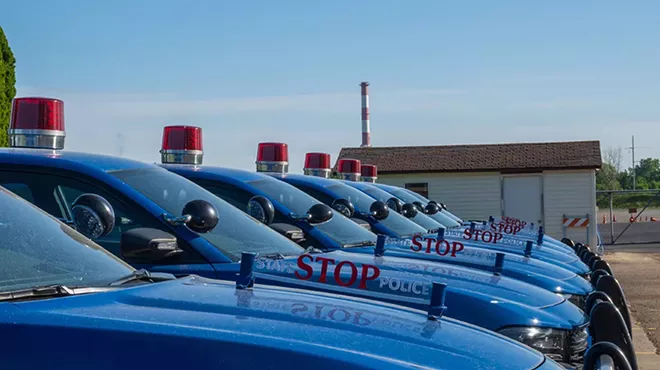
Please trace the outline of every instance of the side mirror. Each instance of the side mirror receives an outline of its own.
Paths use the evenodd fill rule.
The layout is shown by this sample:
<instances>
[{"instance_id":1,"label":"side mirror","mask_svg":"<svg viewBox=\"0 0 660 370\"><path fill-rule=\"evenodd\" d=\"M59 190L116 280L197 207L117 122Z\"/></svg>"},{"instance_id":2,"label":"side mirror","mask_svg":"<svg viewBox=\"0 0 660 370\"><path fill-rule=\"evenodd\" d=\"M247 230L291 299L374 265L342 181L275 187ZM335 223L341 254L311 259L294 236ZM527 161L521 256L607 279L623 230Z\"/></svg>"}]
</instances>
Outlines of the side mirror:
<instances>
[{"instance_id":1,"label":"side mirror","mask_svg":"<svg viewBox=\"0 0 660 370\"><path fill-rule=\"evenodd\" d=\"M115 223L115 216L113 208L106 199L96 194L87 193L81 195L73 202L71 210L74 224L77 230L90 239L94 239L108 235L114 227Z\"/></svg>"},{"instance_id":2,"label":"side mirror","mask_svg":"<svg viewBox=\"0 0 660 370\"><path fill-rule=\"evenodd\" d=\"M192 200L185 205L182 211L183 217L187 217L188 219L185 223L191 230L200 233L206 233L211 231L217 226L219 219L218 212L214 205L204 200L199 199L197 200Z\"/></svg>"},{"instance_id":3,"label":"side mirror","mask_svg":"<svg viewBox=\"0 0 660 370\"><path fill-rule=\"evenodd\" d=\"M431 203L429 202L424 209L424 213L429 214L427 215L432 215L436 214L441 211L441 210L440 206L436 203Z\"/></svg>"},{"instance_id":4,"label":"side mirror","mask_svg":"<svg viewBox=\"0 0 660 370\"><path fill-rule=\"evenodd\" d=\"M176 237L166 232L157 229L147 228L135 228L122 233L120 243L120 248L122 257L134 261L158 261L184 252L178 246Z\"/></svg>"},{"instance_id":5,"label":"side mirror","mask_svg":"<svg viewBox=\"0 0 660 370\"><path fill-rule=\"evenodd\" d=\"M371 216L375 219L379 221L383 220L388 217L389 213L389 209L387 205L383 202L381 201L377 201L371 204L369 211Z\"/></svg>"},{"instance_id":6,"label":"side mirror","mask_svg":"<svg viewBox=\"0 0 660 370\"><path fill-rule=\"evenodd\" d=\"M247 207L247 214L251 216L266 225L270 225L273 222L275 214L274 206L270 200L262 196L253 196L249 201Z\"/></svg>"},{"instance_id":7,"label":"side mirror","mask_svg":"<svg viewBox=\"0 0 660 370\"><path fill-rule=\"evenodd\" d=\"M439 203L439 204L443 210L447 210L447 208L445 204L443 203Z\"/></svg>"},{"instance_id":8,"label":"side mirror","mask_svg":"<svg viewBox=\"0 0 660 370\"><path fill-rule=\"evenodd\" d=\"M332 218L333 214L332 208L331 208L326 205L322 203L319 203L312 206L307 212L306 217L307 221L311 224L318 224L323 223L328 221Z\"/></svg>"},{"instance_id":9,"label":"side mirror","mask_svg":"<svg viewBox=\"0 0 660 370\"><path fill-rule=\"evenodd\" d=\"M391 209L398 213L401 213L403 205L403 202L397 198L393 197L388 199L386 205Z\"/></svg>"},{"instance_id":10,"label":"side mirror","mask_svg":"<svg viewBox=\"0 0 660 370\"><path fill-rule=\"evenodd\" d=\"M355 209L353 205L348 199L341 198L333 201L332 206L332 208L343 215L347 217L352 217L355 211Z\"/></svg>"},{"instance_id":11,"label":"side mirror","mask_svg":"<svg viewBox=\"0 0 660 370\"><path fill-rule=\"evenodd\" d=\"M416 207L419 212L424 212L424 207L422 203L418 201L415 201L411 203Z\"/></svg>"},{"instance_id":12,"label":"side mirror","mask_svg":"<svg viewBox=\"0 0 660 370\"><path fill-rule=\"evenodd\" d=\"M411 203L407 203L403 205L402 211L402 215L403 215L407 218L413 218L417 215L418 211L417 207L413 204Z\"/></svg>"}]
</instances>

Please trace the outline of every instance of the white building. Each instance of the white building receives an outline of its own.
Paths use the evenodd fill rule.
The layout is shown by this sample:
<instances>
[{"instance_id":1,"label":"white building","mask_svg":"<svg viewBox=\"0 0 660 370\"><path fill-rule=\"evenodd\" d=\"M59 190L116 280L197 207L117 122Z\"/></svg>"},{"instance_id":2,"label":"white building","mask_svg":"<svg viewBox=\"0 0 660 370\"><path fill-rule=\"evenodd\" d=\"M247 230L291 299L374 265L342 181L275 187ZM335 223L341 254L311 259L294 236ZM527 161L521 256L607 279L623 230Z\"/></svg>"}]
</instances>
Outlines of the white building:
<instances>
[{"instance_id":1,"label":"white building","mask_svg":"<svg viewBox=\"0 0 660 370\"><path fill-rule=\"evenodd\" d=\"M589 232L589 244L594 245L596 234L596 172L602 165L599 141L567 142L440 146L342 148L338 157L359 159L364 164L373 164L378 166L378 182L407 188L417 192L430 199L445 203L449 210L465 220L472 219L484 220L491 216L508 216L544 225L547 234L560 239L564 233L563 216L590 218L589 228L566 228L567 236L578 242L586 243Z\"/></svg>"}]
</instances>

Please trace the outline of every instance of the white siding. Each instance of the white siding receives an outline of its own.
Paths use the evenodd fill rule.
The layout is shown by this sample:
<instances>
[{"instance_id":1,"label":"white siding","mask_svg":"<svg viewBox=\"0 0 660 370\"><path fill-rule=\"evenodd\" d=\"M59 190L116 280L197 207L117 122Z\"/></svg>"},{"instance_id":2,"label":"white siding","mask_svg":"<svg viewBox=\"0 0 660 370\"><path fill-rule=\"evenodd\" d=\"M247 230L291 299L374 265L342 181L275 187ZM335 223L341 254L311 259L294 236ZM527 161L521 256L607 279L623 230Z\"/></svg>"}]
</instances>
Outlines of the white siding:
<instances>
[{"instance_id":1,"label":"white siding","mask_svg":"<svg viewBox=\"0 0 660 370\"><path fill-rule=\"evenodd\" d=\"M445 203L449 210L463 219L486 219L490 216L499 217L501 213L501 185L499 173L463 173L441 174L399 175L380 175L377 181L386 184L404 187L405 183L428 182L429 198Z\"/></svg>"},{"instance_id":2,"label":"white siding","mask_svg":"<svg viewBox=\"0 0 660 370\"><path fill-rule=\"evenodd\" d=\"M486 173L418 174L384 175L379 175L378 182L403 187L408 183L428 183L429 198L444 202L451 211L463 219L486 219L490 216L498 216L502 215L501 204L501 173ZM590 214L592 218L591 223L595 226L597 221L594 217L596 211L595 196L595 170L577 170L573 171L543 171L543 212L545 228L547 234L558 239L562 238L562 215L576 216ZM582 228L567 229L567 236L583 244L586 240L586 229ZM589 244L594 245L596 238L596 229L591 226Z\"/></svg>"},{"instance_id":3,"label":"white siding","mask_svg":"<svg viewBox=\"0 0 660 370\"><path fill-rule=\"evenodd\" d=\"M583 170L581 171L550 171L544 172L544 209L546 233L556 238L562 238L562 215L574 216L590 214L591 218L591 224L596 227L595 213L596 209L595 200L595 170ZM586 228L568 228L566 236L578 242L586 243ZM595 229L590 227L590 245L595 237Z\"/></svg>"}]
</instances>

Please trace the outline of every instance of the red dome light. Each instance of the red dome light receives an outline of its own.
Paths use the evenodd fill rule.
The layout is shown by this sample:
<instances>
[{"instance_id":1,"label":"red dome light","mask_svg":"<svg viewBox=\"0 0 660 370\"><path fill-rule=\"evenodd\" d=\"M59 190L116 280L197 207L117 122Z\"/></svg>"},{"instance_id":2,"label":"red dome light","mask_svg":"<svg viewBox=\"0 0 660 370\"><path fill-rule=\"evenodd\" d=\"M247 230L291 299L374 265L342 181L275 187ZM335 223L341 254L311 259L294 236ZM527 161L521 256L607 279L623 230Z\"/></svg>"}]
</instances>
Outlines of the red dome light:
<instances>
[{"instance_id":1,"label":"red dome light","mask_svg":"<svg viewBox=\"0 0 660 370\"><path fill-rule=\"evenodd\" d=\"M10 138L10 146L15 147L22 147L52 149L58 150L63 149L65 136L64 112L63 101L58 99L38 97L25 97L21 98L15 98L12 103L9 132Z\"/></svg>"},{"instance_id":2,"label":"red dome light","mask_svg":"<svg viewBox=\"0 0 660 370\"><path fill-rule=\"evenodd\" d=\"M321 177L328 178L331 171L331 158L330 154L315 152L310 153L306 153L305 158L305 162L303 171L305 175L308 175Z\"/></svg>"},{"instance_id":3,"label":"red dome light","mask_svg":"<svg viewBox=\"0 0 660 370\"><path fill-rule=\"evenodd\" d=\"M288 172L288 145L284 143L272 142L263 142L258 144L257 159L256 163L258 172L279 172L281 173Z\"/></svg>"},{"instance_id":4,"label":"red dome light","mask_svg":"<svg viewBox=\"0 0 660 370\"><path fill-rule=\"evenodd\" d=\"M326 153L306 153L305 157L305 161L304 168L307 169L331 169L331 158L330 154Z\"/></svg>"},{"instance_id":5,"label":"red dome light","mask_svg":"<svg viewBox=\"0 0 660 370\"><path fill-rule=\"evenodd\" d=\"M168 163L191 164L198 165L202 163L203 157L202 130L200 127L192 126L179 125L177 126L168 126L164 127L163 132L161 152L161 159L162 163Z\"/></svg>"},{"instance_id":6,"label":"red dome light","mask_svg":"<svg viewBox=\"0 0 660 370\"><path fill-rule=\"evenodd\" d=\"M359 160L355 159L339 159L337 166L337 172L344 174L356 174L361 175L361 164Z\"/></svg>"},{"instance_id":7,"label":"red dome light","mask_svg":"<svg viewBox=\"0 0 660 370\"><path fill-rule=\"evenodd\" d=\"M366 164L362 164L361 167L361 176L364 177L377 177L377 167L376 165Z\"/></svg>"}]
</instances>

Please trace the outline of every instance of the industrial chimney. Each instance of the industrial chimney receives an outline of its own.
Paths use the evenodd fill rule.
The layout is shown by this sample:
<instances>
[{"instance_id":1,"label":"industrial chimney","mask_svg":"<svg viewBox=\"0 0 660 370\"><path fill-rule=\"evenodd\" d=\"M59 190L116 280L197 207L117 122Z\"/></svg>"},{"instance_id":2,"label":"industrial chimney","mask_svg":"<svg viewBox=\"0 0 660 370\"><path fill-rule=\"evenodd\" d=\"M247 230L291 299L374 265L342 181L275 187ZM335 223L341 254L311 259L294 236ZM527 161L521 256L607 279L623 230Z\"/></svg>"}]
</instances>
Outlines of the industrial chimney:
<instances>
[{"instance_id":1,"label":"industrial chimney","mask_svg":"<svg viewBox=\"0 0 660 370\"><path fill-rule=\"evenodd\" d=\"M370 140L370 132L369 109L369 103L368 90L369 82L363 82L359 85L361 86L362 106L362 114L361 112L362 120L362 142L361 147L371 147Z\"/></svg>"}]
</instances>

